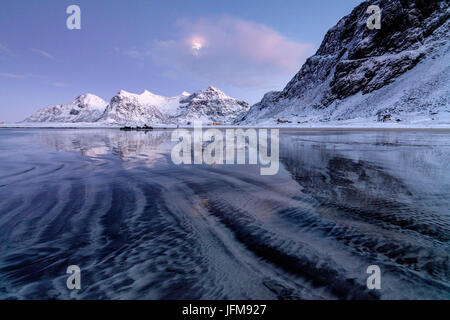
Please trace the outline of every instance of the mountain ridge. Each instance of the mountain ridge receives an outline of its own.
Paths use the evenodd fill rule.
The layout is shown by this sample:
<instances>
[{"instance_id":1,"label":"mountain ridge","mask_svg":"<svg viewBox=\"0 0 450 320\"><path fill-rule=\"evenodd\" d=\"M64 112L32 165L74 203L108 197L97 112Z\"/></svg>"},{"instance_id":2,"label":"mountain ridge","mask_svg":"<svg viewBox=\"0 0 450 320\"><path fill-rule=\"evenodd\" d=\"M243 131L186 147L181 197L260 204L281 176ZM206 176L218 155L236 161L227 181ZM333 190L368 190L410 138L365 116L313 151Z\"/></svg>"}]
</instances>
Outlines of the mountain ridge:
<instances>
[{"instance_id":1,"label":"mountain ridge","mask_svg":"<svg viewBox=\"0 0 450 320\"><path fill-rule=\"evenodd\" d=\"M210 86L209 87L191 94L184 92L177 96L169 97L158 95L146 90L139 94L128 92L122 89L107 103L99 97L91 94L81 95L70 103L43 108L21 122L65 122L70 123L83 122L127 125L132 124L188 124L194 121L232 123L237 116L250 108L249 103L230 97L216 87Z\"/></svg>"},{"instance_id":2,"label":"mountain ridge","mask_svg":"<svg viewBox=\"0 0 450 320\"><path fill-rule=\"evenodd\" d=\"M70 103L42 108L32 115L21 122L96 122L102 115L107 104L104 100L97 96L89 93L80 95Z\"/></svg>"}]
</instances>

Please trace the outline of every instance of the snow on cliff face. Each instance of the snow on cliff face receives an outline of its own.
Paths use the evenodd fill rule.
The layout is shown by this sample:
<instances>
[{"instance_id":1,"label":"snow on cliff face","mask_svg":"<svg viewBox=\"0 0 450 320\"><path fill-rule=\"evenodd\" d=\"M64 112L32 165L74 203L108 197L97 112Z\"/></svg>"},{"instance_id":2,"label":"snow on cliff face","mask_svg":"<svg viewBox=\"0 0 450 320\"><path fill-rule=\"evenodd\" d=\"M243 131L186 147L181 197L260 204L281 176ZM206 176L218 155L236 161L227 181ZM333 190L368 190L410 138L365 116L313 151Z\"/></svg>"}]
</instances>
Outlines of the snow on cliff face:
<instances>
[{"instance_id":1,"label":"snow on cliff face","mask_svg":"<svg viewBox=\"0 0 450 320\"><path fill-rule=\"evenodd\" d=\"M450 48L449 43L450 21L449 1L427 0L372 0L363 2L353 10L351 14L341 19L334 27L329 30L316 54L308 59L300 70L281 92L270 92L246 114L240 116L236 121L245 124L265 123L273 124L279 119L299 123L344 120L355 118L373 118L382 119L388 115L392 120L414 114L427 115L434 117L450 112ZM366 11L370 5L378 5L381 9L381 30L368 30L366 23L369 16Z\"/></svg>"},{"instance_id":2,"label":"snow on cliff face","mask_svg":"<svg viewBox=\"0 0 450 320\"><path fill-rule=\"evenodd\" d=\"M92 94L85 94L77 97L73 102L66 104L43 108L22 122L65 122L69 123L76 122L96 122L102 115L107 105L107 103L99 97Z\"/></svg>"},{"instance_id":3,"label":"snow on cliff face","mask_svg":"<svg viewBox=\"0 0 450 320\"><path fill-rule=\"evenodd\" d=\"M185 92L178 96L169 98L156 95L146 91L139 95L121 91L112 99L100 121L112 123L125 124L188 124L195 120L200 120L204 122L215 122L232 123L238 114L248 111L249 105L245 102L231 98L221 91L213 87L210 87L203 91L200 91L191 95Z\"/></svg>"}]
</instances>

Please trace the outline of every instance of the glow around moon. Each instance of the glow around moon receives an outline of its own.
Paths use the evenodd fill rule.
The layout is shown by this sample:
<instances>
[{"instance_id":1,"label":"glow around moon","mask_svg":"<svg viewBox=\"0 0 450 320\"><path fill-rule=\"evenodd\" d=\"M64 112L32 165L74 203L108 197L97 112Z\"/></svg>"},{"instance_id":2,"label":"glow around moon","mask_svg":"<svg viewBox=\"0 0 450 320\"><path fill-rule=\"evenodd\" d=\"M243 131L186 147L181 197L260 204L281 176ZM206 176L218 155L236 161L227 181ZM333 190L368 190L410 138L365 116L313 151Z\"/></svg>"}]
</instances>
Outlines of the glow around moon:
<instances>
[{"instance_id":1,"label":"glow around moon","mask_svg":"<svg viewBox=\"0 0 450 320\"><path fill-rule=\"evenodd\" d=\"M205 39L201 37L197 36L191 38L190 43L192 52L197 55L199 53L201 49L205 47L206 43Z\"/></svg>"}]
</instances>

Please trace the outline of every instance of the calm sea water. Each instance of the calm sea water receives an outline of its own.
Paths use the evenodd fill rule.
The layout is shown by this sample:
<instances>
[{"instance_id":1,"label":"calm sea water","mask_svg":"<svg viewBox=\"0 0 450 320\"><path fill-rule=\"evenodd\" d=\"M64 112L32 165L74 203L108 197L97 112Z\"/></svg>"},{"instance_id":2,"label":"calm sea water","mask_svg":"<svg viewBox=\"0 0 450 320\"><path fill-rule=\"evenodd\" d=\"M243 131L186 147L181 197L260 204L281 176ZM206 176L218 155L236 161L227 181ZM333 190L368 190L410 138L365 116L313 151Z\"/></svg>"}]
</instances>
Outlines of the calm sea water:
<instances>
[{"instance_id":1,"label":"calm sea water","mask_svg":"<svg viewBox=\"0 0 450 320\"><path fill-rule=\"evenodd\" d=\"M280 135L280 170L276 176L261 176L257 165L211 166L206 165L176 166L170 160L170 131L138 132L121 132L117 130L25 129L0 129L0 298L115 299L373 299L450 299L450 132L382 132L282 131ZM68 265L78 265L81 269L81 291L69 291L66 286ZM381 290L367 290L367 270L371 264L381 268Z\"/></svg>"}]
</instances>

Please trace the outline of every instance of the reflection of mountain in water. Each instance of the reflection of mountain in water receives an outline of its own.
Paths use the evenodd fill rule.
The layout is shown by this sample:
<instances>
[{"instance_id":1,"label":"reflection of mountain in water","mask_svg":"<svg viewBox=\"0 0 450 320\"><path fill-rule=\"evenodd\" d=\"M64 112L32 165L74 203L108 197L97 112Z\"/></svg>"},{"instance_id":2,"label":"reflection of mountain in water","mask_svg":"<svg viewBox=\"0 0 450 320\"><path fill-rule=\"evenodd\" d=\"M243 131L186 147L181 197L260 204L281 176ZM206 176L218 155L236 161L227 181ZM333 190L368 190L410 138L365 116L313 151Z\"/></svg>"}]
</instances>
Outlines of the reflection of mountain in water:
<instances>
[{"instance_id":1,"label":"reflection of mountain in water","mask_svg":"<svg viewBox=\"0 0 450 320\"><path fill-rule=\"evenodd\" d=\"M308 230L313 231L328 239L334 239L356 255L365 257L383 265L386 271L392 273L400 273L417 280L427 274L428 281L424 286L432 284L447 291L450 278L449 256L450 226L449 212L450 202L450 178L447 159L449 158L446 135L405 133L389 134L382 133L376 134L353 133L350 140L347 135L337 134L329 134L324 137L316 135L295 135L282 139L282 161L286 168L301 187L303 192L311 196L312 205L316 209L317 215L306 214L297 208L289 208L282 213L285 219Z\"/></svg>"},{"instance_id":2,"label":"reflection of mountain in water","mask_svg":"<svg viewBox=\"0 0 450 320\"><path fill-rule=\"evenodd\" d=\"M123 132L112 130L0 130L0 298L160 299L356 299L449 298L450 183L447 159L449 155L448 134L430 133L346 133L285 131L280 137L281 167L276 176L261 176L258 166L240 165L209 165L174 166L168 157L171 149L170 132ZM82 290L73 293L66 289L66 268L74 263L82 269ZM382 291L368 291L366 268L372 264L380 265L382 272Z\"/></svg>"},{"instance_id":3,"label":"reflection of mountain in water","mask_svg":"<svg viewBox=\"0 0 450 320\"><path fill-rule=\"evenodd\" d=\"M172 132L164 131L142 132L126 132L114 130L81 130L73 131L69 134L65 134L64 130L58 134L46 131L42 132L35 136L38 142L45 145L55 151L75 151L86 157L99 160L107 156L111 156L119 157L124 166L129 167L133 162L142 161L149 163L166 159L165 154L170 151L171 146L170 137Z\"/></svg>"}]
</instances>

